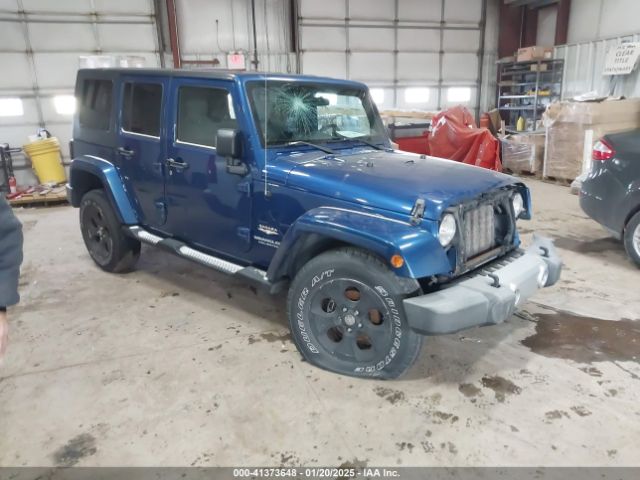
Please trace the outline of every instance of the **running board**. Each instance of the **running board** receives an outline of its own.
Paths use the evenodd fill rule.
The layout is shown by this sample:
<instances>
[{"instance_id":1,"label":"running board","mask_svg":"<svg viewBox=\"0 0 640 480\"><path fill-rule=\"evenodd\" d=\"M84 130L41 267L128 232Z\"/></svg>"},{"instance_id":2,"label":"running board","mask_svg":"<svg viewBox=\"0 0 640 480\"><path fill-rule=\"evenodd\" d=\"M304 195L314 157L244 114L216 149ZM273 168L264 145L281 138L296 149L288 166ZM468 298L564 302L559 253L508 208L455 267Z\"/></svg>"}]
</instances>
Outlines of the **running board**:
<instances>
[{"instance_id":1,"label":"running board","mask_svg":"<svg viewBox=\"0 0 640 480\"><path fill-rule=\"evenodd\" d=\"M279 282L274 284L267 279L267 275L265 271L251 266L245 267L201 251L193 248L178 240L171 238L164 238L158 235L152 233L138 226L131 226L125 228L129 234L140 241L151 245L160 247L179 256L190 260L209 268L217 270L230 275L238 276L267 288L273 293L279 290Z\"/></svg>"}]
</instances>

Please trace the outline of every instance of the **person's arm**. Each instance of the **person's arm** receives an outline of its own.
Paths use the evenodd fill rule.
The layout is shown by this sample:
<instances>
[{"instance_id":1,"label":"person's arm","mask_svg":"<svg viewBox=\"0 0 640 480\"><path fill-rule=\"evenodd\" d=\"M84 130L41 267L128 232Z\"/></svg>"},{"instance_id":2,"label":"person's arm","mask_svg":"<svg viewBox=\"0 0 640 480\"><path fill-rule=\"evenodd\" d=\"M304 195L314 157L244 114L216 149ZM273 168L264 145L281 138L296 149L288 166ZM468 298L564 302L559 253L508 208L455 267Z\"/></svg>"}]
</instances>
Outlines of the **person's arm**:
<instances>
[{"instance_id":1,"label":"person's arm","mask_svg":"<svg viewBox=\"0 0 640 480\"><path fill-rule=\"evenodd\" d=\"M0 195L0 358L5 351L8 337L8 326L6 314L6 308L19 302L18 283L20 268L23 258L22 247L23 243L22 226L13 214L11 208L4 198Z\"/></svg>"}]
</instances>

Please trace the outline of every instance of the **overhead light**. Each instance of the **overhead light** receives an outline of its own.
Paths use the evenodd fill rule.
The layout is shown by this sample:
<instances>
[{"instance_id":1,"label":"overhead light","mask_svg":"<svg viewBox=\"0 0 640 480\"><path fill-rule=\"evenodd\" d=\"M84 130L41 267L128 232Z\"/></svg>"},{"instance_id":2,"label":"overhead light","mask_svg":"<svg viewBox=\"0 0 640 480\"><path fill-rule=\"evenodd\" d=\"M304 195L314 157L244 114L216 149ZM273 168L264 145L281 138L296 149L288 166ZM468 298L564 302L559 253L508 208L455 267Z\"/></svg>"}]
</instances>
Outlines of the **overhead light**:
<instances>
[{"instance_id":1,"label":"overhead light","mask_svg":"<svg viewBox=\"0 0 640 480\"><path fill-rule=\"evenodd\" d=\"M4 117L21 116L24 114L23 101L19 98L0 98L0 117Z\"/></svg>"},{"instance_id":2,"label":"overhead light","mask_svg":"<svg viewBox=\"0 0 640 480\"><path fill-rule=\"evenodd\" d=\"M407 88L404 95L406 103L425 103L429 101L430 95L430 88L416 87L414 88Z\"/></svg>"},{"instance_id":3,"label":"overhead light","mask_svg":"<svg viewBox=\"0 0 640 480\"><path fill-rule=\"evenodd\" d=\"M384 89L380 88L371 88L370 90L370 94L373 100L377 105L381 105L384 103L384 99L385 95Z\"/></svg>"},{"instance_id":4,"label":"overhead light","mask_svg":"<svg viewBox=\"0 0 640 480\"><path fill-rule=\"evenodd\" d=\"M76 108L76 98L72 95L56 95L53 99L55 110L58 114L65 115L74 115Z\"/></svg>"},{"instance_id":5,"label":"overhead light","mask_svg":"<svg viewBox=\"0 0 640 480\"><path fill-rule=\"evenodd\" d=\"M450 87L447 91L447 98L449 102L469 102L471 99L471 88L467 87Z\"/></svg>"}]
</instances>

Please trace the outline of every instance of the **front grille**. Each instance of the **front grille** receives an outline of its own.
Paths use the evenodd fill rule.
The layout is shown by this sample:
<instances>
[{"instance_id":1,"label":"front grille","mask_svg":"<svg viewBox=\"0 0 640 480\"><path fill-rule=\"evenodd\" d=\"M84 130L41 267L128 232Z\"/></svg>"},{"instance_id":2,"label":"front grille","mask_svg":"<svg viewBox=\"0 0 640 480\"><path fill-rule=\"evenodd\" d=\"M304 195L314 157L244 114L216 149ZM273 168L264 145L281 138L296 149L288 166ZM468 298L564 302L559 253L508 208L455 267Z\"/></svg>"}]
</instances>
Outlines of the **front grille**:
<instances>
[{"instance_id":1,"label":"front grille","mask_svg":"<svg viewBox=\"0 0 640 480\"><path fill-rule=\"evenodd\" d=\"M463 217L463 235L464 255L465 259L470 259L493 248L496 244L496 217L493 204L483 204L464 212Z\"/></svg>"}]
</instances>

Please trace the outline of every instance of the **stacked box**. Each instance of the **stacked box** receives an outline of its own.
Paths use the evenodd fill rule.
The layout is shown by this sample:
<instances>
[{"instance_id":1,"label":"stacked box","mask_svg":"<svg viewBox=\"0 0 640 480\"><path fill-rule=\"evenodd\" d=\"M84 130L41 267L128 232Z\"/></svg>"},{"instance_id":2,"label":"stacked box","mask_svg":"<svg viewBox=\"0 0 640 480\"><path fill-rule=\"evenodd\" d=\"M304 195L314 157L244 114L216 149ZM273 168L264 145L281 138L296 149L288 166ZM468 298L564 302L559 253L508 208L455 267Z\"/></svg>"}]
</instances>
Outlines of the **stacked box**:
<instances>
[{"instance_id":1,"label":"stacked box","mask_svg":"<svg viewBox=\"0 0 640 480\"><path fill-rule=\"evenodd\" d=\"M501 139L502 164L504 169L518 173L542 174L542 170L544 155L545 133L540 133L514 134Z\"/></svg>"},{"instance_id":2,"label":"stacked box","mask_svg":"<svg viewBox=\"0 0 640 480\"><path fill-rule=\"evenodd\" d=\"M640 128L640 98L620 100L611 100L599 102L575 102L567 101L559 102L549 105L543 117L543 121L547 132L547 138L544 156L543 176L571 181L590 168L591 150L595 142L605 134Z\"/></svg>"},{"instance_id":3,"label":"stacked box","mask_svg":"<svg viewBox=\"0 0 640 480\"><path fill-rule=\"evenodd\" d=\"M535 61L536 60L551 59L553 56L553 47L535 46L525 47L518 49L517 54L517 62Z\"/></svg>"}]
</instances>

